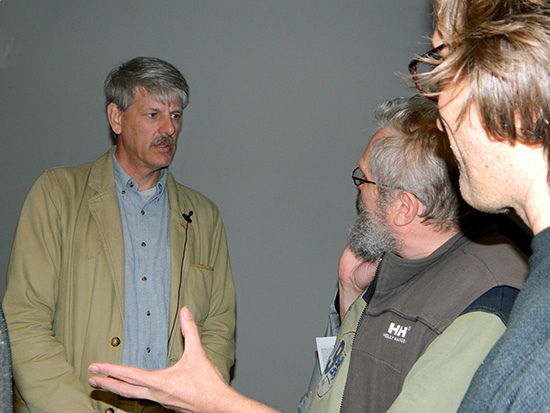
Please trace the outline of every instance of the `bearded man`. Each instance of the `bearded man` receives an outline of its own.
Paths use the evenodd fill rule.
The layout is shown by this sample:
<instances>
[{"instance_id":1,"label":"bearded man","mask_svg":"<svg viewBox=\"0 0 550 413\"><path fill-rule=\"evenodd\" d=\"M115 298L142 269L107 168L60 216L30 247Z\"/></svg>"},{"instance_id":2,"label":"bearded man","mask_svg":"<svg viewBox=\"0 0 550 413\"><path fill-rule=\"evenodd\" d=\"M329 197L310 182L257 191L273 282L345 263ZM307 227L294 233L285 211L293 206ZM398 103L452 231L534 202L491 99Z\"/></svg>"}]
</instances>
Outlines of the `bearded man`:
<instances>
[{"instance_id":1,"label":"bearded man","mask_svg":"<svg viewBox=\"0 0 550 413\"><path fill-rule=\"evenodd\" d=\"M371 139L352 177L358 188L358 216L350 231L349 242L340 259L337 297L331 306L327 334L338 336L332 355L322 373L316 367L308 392L301 401L301 411L317 412L344 411L453 411L457 409L476 369L505 329L509 312L527 273L525 260L504 237L488 224L487 216L469 215L457 192L457 169L445 136L436 126L437 108L435 103L419 96L406 99L395 99L380 106L375 114L380 128Z\"/></svg>"}]
</instances>

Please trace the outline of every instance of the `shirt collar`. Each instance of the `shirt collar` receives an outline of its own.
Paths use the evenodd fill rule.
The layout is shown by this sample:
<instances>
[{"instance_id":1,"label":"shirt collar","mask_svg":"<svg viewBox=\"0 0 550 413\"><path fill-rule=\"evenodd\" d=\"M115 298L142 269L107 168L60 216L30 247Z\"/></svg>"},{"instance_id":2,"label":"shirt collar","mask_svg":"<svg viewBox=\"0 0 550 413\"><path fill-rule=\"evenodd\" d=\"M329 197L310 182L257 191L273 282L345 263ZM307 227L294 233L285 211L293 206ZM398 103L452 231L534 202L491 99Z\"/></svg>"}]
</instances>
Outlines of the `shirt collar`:
<instances>
[{"instance_id":1,"label":"shirt collar","mask_svg":"<svg viewBox=\"0 0 550 413\"><path fill-rule=\"evenodd\" d=\"M116 158L115 153L117 151L112 151L112 158L114 174L115 182L116 186L122 189L129 190L133 190L137 192L138 188L138 185L135 181L122 167ZM157 187L157 195L162 195L165 190L167 181L167 168L160 169L160 176L158 181L156 185Z\"/></svg>"}]
</instances>

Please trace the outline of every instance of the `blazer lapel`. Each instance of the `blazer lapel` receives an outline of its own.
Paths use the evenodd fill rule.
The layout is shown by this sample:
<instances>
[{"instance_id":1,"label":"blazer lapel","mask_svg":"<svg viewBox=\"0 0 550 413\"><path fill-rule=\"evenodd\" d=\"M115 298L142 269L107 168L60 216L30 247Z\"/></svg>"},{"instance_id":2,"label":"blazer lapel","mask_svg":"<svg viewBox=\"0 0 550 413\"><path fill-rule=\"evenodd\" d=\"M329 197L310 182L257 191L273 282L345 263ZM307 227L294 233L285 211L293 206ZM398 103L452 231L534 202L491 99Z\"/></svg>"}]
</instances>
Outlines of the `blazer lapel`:
<instances>
[{"instance_id":1,"label":"blazer lapel","mask_svg":"<svg viewBox=\"0 0 550 413\"><path fill-rule=\"evenodd\" d=\"M190 213L185 209L187 206L182 194L178 192L176 183L172 175L168 172L167 186L170 212L170 224L169 228L171 257L171 278L170 293L169 316L170 323L169 328L169 337L181 337L179 330L178 314L182 301L183 296L180 290L184 283L185 268L189 267L189 261L193 251L193 244L194 240L193 231L193 224L189 224L182 216L183 213ZM171 334L173 323L175 323L174 332Z\"/></svg>"},{"instance_id":2,"label":"blazer lapel","mask_svg":"<svg viewBox=\"0 0 550 413\"><path fill-rule=\"evenodd\" d=\"M110 270L119 307L122 315L124 315L124 273L125 259L124 242L118 197L116 191L112 161L112 153L116 147L113 147L107 154L97 160L91 170L89 182L89 186L97 192L97 193L88 200L88 206L98 229L104 248Z\"/></svg>"}]
</instances>

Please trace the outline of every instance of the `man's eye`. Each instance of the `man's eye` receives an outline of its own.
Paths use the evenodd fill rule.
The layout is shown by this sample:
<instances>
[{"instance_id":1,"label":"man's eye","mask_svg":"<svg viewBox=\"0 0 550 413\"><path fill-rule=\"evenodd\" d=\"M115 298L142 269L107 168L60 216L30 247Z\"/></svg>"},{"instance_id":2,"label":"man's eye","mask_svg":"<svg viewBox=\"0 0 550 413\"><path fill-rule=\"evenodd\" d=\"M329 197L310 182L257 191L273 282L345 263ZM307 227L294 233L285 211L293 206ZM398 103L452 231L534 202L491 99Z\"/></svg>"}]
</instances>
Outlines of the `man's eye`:
<instances>
[{"instance_id":1,"label":"man's eye","mask_svg":"<svg viewBox=\"0 0 550 413\"><path fill-rule=\"evenodd\" d=\"M151 118L155 118L159 115L156 113L149 113L147 116Z\"/></svg>"},{"instance_id":2,"label":"man's eye","mask_svg":"<svg viewBox=\"0 0 550 413\"><path fill-rule=\"evenodd\" d=\"M181 114L177 113L175 113L171 115L172 118L178 120L181 118Z\"/></svg>"}]
</instances>

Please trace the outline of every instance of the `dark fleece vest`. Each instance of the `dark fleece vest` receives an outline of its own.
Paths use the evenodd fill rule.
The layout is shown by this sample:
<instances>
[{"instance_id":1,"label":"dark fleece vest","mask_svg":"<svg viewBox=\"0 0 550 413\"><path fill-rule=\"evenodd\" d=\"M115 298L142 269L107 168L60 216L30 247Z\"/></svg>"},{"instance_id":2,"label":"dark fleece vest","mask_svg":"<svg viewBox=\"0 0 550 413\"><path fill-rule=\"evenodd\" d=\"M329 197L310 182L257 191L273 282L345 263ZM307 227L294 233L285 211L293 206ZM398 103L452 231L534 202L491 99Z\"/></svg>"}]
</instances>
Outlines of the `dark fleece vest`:
<instances>
[{"instance_id":1,"label":"dark fleece vest","mask_svg":"<svg viewBox=\"0 0 550 413\"><path fill-rule=\"evenodd\" d=\"M342 412L382 412L388 409L400 393L405 378L412 367L433 340L447 328L458 316L467 311L489 311L505 318L517 294L527 276L526 260L508 239L497 233L475 236L476 242L459 232L427 258L418 260L405 260L393 254L386 254L378 268L375 290L359 322L352 352L346 386L342 402ZM514 289L498 287L507 286Z\"/></svg>"}]
</instances>

